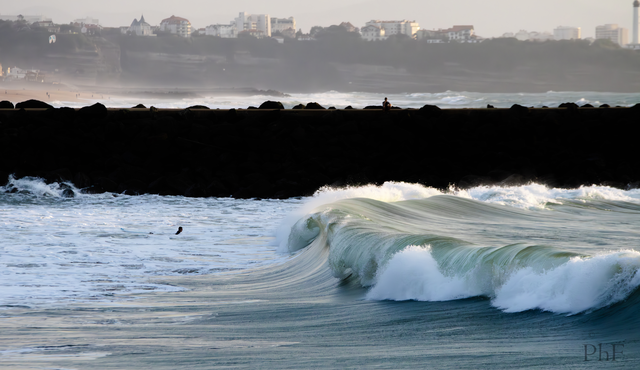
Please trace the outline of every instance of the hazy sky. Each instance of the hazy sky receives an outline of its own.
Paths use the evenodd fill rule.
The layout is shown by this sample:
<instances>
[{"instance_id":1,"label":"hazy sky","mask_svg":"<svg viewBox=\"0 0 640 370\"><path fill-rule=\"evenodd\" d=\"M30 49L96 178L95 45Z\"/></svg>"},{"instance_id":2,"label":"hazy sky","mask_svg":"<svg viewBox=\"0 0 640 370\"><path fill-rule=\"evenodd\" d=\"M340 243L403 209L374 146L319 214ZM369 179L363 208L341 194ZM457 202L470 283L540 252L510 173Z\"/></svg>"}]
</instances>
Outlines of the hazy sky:
<instances>
[{"instance_id":1,"label":"hazy sky","mask_svg":"<svg viewBox=\"0 0 640 370\"><path fill-rule=\"evenodd\" d=\"M371 19L394 20L406 19L418 21L422 29L448 28L453 25L473 25L480 36L493 37L523 29L530 31L550 31L560 25L581 27L583 37L594 37L596 26L614 22L631 31L633 0L533 0L529 1L507 0L326 0L319 1L251 0L220 1L210 0L110 0L106 1L86 0L27 0L7 1L0 8L0 15L46 15L58 23L67 23L77 18L88 16L99 19L101 25L110 27L130 25L131 21L143 14L149 24L158 25L162 19L175 15L189 19L195 29L218 23L228 23L242 11L250 13L266 13L273 17L295 17L299 28L306 32L314 25L327 26L347 20L359 28Z\"/></svg>"}]
</instances>

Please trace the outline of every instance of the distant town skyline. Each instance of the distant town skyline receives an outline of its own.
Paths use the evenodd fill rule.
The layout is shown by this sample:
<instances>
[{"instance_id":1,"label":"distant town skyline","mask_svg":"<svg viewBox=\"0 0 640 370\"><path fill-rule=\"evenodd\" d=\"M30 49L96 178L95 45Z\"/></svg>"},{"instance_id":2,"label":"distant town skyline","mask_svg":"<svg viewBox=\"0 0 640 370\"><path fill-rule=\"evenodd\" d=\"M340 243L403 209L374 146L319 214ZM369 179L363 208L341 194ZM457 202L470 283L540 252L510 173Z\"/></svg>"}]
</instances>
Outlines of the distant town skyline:
<instances>
[{"instance_id":1,"label":"distant town skyline","mask_svg":"<svg viewBox=\"0 0 640 370\"><path fill-rule=\"evenodd\" d=\"M528 2L516 2L512 0L460 0L456 1L436 0L398 0L392 3L387 0L325 0L321 2L307 2L240 0L225 4L214 4L210 1L188 0L177 2L162 0L138 0L134 2L121 0L111 0L105 3L81 0L48 1L42 0L24 0L5 4L0 11L0 15L44 15L51 18L56 23L63 24L88 16L99 19L102 26L109 27L128 26L134 18L139 18L142 13L149 24L158 25L162 19L175 15L189 19L196 30L217 23L227 23L236 17L239 12L264 13L274 17L296 17L297 27L307 33L313 25L326 26L347 21L360 28L371 19L392 20L416 20L422 29L436 29L465 24L474 25L477 34L483 37L498 37L507 32L517 32L521 30L544 32L552 32L557 26L569 26L582 27L582 38L595 37L595 27L606 24L615 24L628 29L632 29L632 0L539 0Z\"/></svg>"}]
</instances>

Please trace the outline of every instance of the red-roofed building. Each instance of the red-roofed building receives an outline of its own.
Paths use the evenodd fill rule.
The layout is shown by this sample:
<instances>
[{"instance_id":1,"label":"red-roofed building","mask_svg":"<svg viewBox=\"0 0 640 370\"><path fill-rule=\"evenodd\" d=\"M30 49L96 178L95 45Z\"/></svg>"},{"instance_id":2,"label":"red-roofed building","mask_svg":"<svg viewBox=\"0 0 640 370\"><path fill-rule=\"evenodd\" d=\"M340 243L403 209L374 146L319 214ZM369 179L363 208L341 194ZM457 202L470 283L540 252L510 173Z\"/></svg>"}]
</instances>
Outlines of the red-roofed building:
<instances>
[{"instance_id":1,"label":"red-roofed building","mask_svg":"<svg viewBox=\"0 0 640 370\"><path fill-rule=\"evenodd\" d=\"M161 21L160 26L160 31L167 32L178 35L184 37L191 37L191 23L187 19L179 17L173 15L168 18Z\"/></svg>"},{"instance_id":2,"label":"red-roofed building","mask_svg":"<svg viewBox=\"0 0 640 370\"><path fill-rule=\"evenodd\" d=\"M379 27L375 25L366 25L360 29L361 35L364 40L369 41L375 41L382 40L386 39L385 30L384 28Z\"/></svg>"},{"instance_id":3,"label":"red-roofed building","mask_svg":"<svg viewBox=\"0 0 640 370\"><path fill-rule=\"evenodd\" d=\"M50 21L43 21L33 22L30 27L44 28L48 30L46 31L53 33L57 33L60 31L60 27L55 25L52 21L48 20Z\"/></svg>"}]
</instances>

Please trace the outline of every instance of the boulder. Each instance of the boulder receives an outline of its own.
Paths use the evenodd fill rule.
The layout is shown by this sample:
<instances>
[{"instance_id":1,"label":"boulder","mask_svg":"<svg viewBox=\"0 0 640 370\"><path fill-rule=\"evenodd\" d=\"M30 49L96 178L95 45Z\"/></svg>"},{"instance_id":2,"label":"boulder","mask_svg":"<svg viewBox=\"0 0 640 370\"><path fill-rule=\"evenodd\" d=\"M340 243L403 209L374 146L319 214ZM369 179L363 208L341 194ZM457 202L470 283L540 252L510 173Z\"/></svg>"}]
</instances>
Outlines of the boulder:
<instances>
[{"instance_id":1,"label":"boulder","mask_svg":"<svg viewBox=\"0 0 640 370\"><path fill-rule=\"evenodd\" d=\"M71 170L67 168L61 168L49 172L47 175L47 179L48 179L52 180L49 182L68 182L73 181L74 178Z\"/></svg>"},{"instance_id":2,"label":"boulder","mask_svg":"<svg viewBox=\"0 0 640 370\"><path fill-rule=\"evenodd\" d=\"M62 197L67 198L71 198L75 197L75 194L72 189L67 188L65 189L64 189L61 195Z\"/></svg>"},{"instance_id":3,"label":"boulder","mask_svg":"<svg viewBox=\"0 0 640 370\"><path fill-rule=\"evenodd\" d=\"M438 107L434 105L424 105L424 106L419 109L421 110L419 110L421 114L427 117L438 117L442 114L442 110Z\"/></svg>"},{"instance_id":4,"label":"boulder","mask_svg":"<svg viewBox=\"0 0 640 370\"><path fill-rule=\"evenodd\" d=\"M95 103L95 104L81 108L78 112L81 115L85 117L104 117L108 114L108 110L103 104L99 103Z\"/></svg>"},{"instance_id":5,"label":"boulder","mask_svg":"<svg viewBox=\"0 0 640 370\"><path fill-rule=\"evenodd\" d=\"M527 115L525 114L529 113L529 108L523 106L518 104L515 104L510 107L509 111L513 114L520 116Z\"/></svg>"},{"instance_id":6,"label":"boulder","mask_svg":"<svg viewBox=\"0 0 640 370\"><path fill-rule=\"evenodd\" d=\"M559 105L559 108L576 109L580 107L576 104L571 102L567 102Z\"/></svg>"},{"instance_id":7,"label":"boulder","mask_svg":"<svg viewBox=\"0 0 640 370\"><path fill-rule=\"evenodd\" d=\"M0 101L0 109L14 109L14 104L12 102L6 101Z\"/></svg>"},{"instance_id":8,"label":"boulder","mask_svg":"<svg viewBox=\"0 0 640 370\"><path fill-rule=\"evenodd\" d=\"M323 107L319 104L315 102L310 102L306 105L305 109L326 109Z\"/></svg>"},{"instance_id":9,"label":"boulder","mask_svg":"<svg viewBox=\"0 0 640 370\"><path fill-rule=\"evenodd\" d=\"M52 108L54 107L44 102L37 100L31 99L26 101L18 103L15 106L16 109L23 109L21 108L27 109L38 108L47 109Z\"/></svg>"},{"instance_id":10,"label":"boulder","mask_svg":"<svg viewBox=\"0 0 640 370\"><path fill-rule=\"evenodd\" d=\"M146 109L146 107L142 104L138 104L135 106L131 108L135 109Z\"/></svg>"},{"instance_id":11,"label":"boulder","mask_svg":"<svg viewBox=\"0 0 640 370\"><path fill-rule=\"evenodd\" d=\"M284 109L284 107L282 103L277 101L264 101L259 107L259 109Z\"/></svg>"},{"instance_id":12,"label":"boulder","mask_svg":"<svg viewBox=\"0 0 640 370\"><path fill-rule=\"evenodd\" d=\"M85 174L86 173L78 172L74 177L73 182L76 187L81 189L90 187L92 183L90 177Z\"/></svg>"}]
</instances>

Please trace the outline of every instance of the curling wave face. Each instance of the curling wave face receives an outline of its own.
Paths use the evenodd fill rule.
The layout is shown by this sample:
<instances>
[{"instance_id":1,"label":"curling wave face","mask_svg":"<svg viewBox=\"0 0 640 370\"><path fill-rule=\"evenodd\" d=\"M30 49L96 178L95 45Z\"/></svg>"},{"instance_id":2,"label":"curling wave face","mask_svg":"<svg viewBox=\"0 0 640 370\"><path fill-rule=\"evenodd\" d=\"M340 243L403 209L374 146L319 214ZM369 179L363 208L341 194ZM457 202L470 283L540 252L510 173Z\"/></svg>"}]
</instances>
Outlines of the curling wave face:
<instances>
[{"instance_id":1,"label":"curling wave face","mask_svg":"<svg viewBox=\"0 0 640 370\"><path fill-rule=\"evenodd\" d=\"M372 186L342 189L321 189L301 210L306 215L295 214L282 225L279 236L281 252L293 252L305 248L329 248L328 265L335 277L355 281L369 289L366 298L373 300L402 300L441 301L483 296L491 299L492 305L506 312L517 312L534 309L571 314L592 311L624 300L637 291L640 281L640 253L637 249L640 236L633 228L640 220L640 191L593 186L570 190L548 188L535 184L517 187L480 187L464 191L451 190L446 193L412 184L387 183L380 187Z\"/></svg>"}]
</instances>

